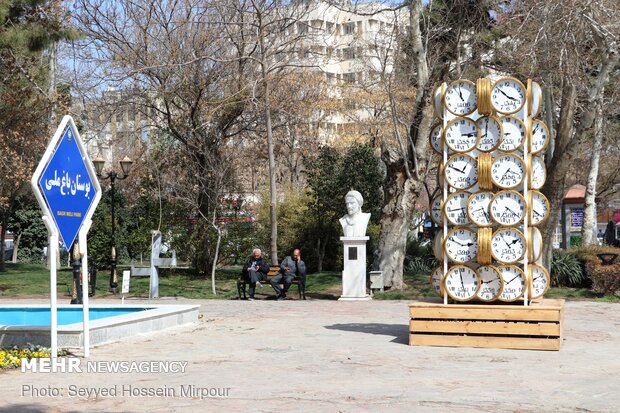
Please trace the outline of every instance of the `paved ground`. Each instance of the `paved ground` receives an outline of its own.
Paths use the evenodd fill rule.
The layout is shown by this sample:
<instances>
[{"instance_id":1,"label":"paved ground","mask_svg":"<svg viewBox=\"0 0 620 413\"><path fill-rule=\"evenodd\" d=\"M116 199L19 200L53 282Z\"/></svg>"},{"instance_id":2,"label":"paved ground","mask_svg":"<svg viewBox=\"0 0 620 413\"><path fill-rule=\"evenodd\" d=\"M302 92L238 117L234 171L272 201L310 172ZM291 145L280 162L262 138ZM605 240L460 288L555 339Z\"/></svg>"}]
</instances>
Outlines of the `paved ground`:
<instances>
[{"instance_id":1,"label":"paved ground","mask_svg":"<svg viewBox=\"0 0 620 413\"><path fill-rule=\"evenodd\" d=\"M130 339L92 349L92 360L187 361L185 374L103 373L44 374L15 371L0 373L0 412L89 411L168 412L172 411L311 412L620 412L620 305L572 301L566 304L565 339L560 352L489 349L408 347L408 302L389 301L343 302L322 300L277 302L199 301L203 315L199 325ZM118 396L69 397L68 390L112 388L116 385ZM180 396L181 385L186 389L191 385L228 395L220 398ZM175 397L143 397L120 394L131 386L134 392L143 389L174 390ZM24 385L39 389L54 388L61 392L60 397L33 397L32 392L24 394Z\"/></svg>"}]
</instances>

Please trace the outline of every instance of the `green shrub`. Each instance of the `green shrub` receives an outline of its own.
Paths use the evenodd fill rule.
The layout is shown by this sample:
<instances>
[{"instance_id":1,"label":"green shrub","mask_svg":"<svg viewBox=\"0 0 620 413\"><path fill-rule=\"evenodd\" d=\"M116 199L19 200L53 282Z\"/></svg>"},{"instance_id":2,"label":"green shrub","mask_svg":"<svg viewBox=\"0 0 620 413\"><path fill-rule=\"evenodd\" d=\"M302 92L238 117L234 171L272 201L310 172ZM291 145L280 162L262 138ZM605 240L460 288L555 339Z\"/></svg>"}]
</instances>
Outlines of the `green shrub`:
<instances>
[{"instance_id":1,"label":"green shrub","mask_svg":"<svg viewBox=\"0 0 620 413\"><path fill-rule=\"evenodd\" d=\"M592 290L597 293L604 294L614 294L618 291L620 291L620 262L612 265L604 265L591 262L586 263L586 269L592 281Z\"/></svg>"},{"instance_id":2,"label":"green shrub","mask_svg":"<svg viewBox=\"0 0 620 413\"><path fill-rule=\"evenodd\" d=\"M412 232L408 234L405 261L405 270L410 273L417 274L429 274L434 268L438 266L438 262L434 256L432 248L432 243L427 240L420 240L415 233Z\"/></svg>"},{"instance_id":3,"label":"green shrub","mask_svg":"<svg viewBox=\"0 0 620 413\"><path fill-rule=\"evenodd\" d=\"M569 251L554 250L551 265L551 273L552 283L557 286L574 287L579 287L587 283L587 278L584 272L581 262L573 252Z\"/></svg>"}]
</instances>

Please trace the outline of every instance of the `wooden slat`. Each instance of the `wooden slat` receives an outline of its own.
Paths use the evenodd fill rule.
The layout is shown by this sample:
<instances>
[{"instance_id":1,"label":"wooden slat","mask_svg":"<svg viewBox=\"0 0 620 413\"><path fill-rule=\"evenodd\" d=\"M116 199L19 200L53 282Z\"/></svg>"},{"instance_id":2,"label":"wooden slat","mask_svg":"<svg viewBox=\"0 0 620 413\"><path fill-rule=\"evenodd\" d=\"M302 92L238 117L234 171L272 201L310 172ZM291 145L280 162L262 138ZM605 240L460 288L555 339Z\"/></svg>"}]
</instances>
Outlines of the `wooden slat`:
<instances>
[{"instance_id":1,"label":"wooden slat","mask_svg":"<svg viewBox=\"0 0 620 413\"><path fill-rule=\"evenodd\" d=\"M522 335L551 336L560 336L560 323L527 323L496 321L497 322L472 321L445 321L423 320L410 320L410 332L421 333L466 333L489 334Z\"/></svg>"},{"instance_id":2,"label":"wooden slat","mask_svg":"<svg viewBox=\"0 0 620 413\"><path fill-rule=\"evenodd\" d=\"M560 309L545 309L529 307L516 307L512 306L508 307L490 306L482 308L473 308L463 305L450 305L441 307L437 306L427 307L410 307L410 317L414 319L450 319L473 320L510 320L533 321L558 321L560 318Z\"/></svg>"},{"instance_id":3,"label":"wooden slat","mask_svg":"<svg viewBox=\"0 0 620 413\"><path fill-rule=\"evenodd\" d=\"M559 350L561 342L559 338L553 339L531 338L507 337L469 336L433 335L415 334L410 334L410 345L433 346L462 347L499 348L516 349L551 350Z\"/></svg>"}]
</instances>

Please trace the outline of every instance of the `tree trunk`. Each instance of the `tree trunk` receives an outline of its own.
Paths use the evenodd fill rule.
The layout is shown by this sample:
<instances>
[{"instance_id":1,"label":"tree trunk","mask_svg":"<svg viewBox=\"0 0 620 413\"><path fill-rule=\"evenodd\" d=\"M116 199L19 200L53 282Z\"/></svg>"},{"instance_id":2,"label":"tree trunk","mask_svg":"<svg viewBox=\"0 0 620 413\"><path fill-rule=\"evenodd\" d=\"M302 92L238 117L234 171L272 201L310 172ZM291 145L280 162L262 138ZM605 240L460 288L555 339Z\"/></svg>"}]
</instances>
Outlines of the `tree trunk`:
<instances>
[{"instance_id":1,"label":"tree trunk","mask_svg":"<svg viewBox=\"0 0 620 413\"><path fill-rule=\"evenodd\" d=\"M582 230L582 238L584 246L596 244L597 240L596 236L597 224L597 213L595 197L596 197L597 180L599 171L599 164L602 147L604 119L601 100L598 100L594 128L594 139L586 188L584 219Z\"/></svg>"},{"instance_id":2,"label":"tree trunk","mask_svg":"<svg viewBox=\"0 0 620 413\"><path fill-rule=\"evenodd\" d=\"M5 253L5 246L6 228L8 221L8 215L6 212L2 214L2 220L0 230L0 272L6 272L4 257Z\"/></svg>"},{"instance_id":3,"label":"tree trunk","mask_svg":"<svg viewBox=\"0 0 620 413\"><path fill-rule=\"evenodd\" d=\"M256 8L258 23L258 38L260 50L260 62L262 82L264 95L265 115L268 150L270 201L270 257L272 264L276 265L279 263L277 245L277 211L276 207L277 201L277 196L276 177L274 147L272 128L272 123L270 105L270 85L267 77L265 39L265 36L262 15L259 11L258 6Z\"/></svg>"},{"instance_id":4,"label":"tree trunk","mask_svg":"<svg viewBox=\"0 0 620 413\"><path fill-rule=\"evenodd\" d=\"M324 248L322 246L321 238L319 236L317 239L317 272L321 273L323 268Z\"/></svg>"},{"instance_id":5,"label":"tree trunk","mask_svg":"<svg viewBox=\"0 0 620 413\"><path fill-rule=\"evenodd\" d=\"M216 291L215 274L218 260L219 256L219 250L222 236L221 235L221 229L214 224L216 223L212 223L213 226L216 230L218 235L216 245L215 254L212 266L211 273L211 277L212 289L213 295L217 295Z\"/></svg>"},{"instance_id":6,"label":"tree trunk","mask_svg":"<svg viewBox=\"0 0 620 413\"><path fill-rule=\"evenodd\" d=\"M414 178L408 178L405 170L403 158L393 150L385 148L383 157L387 164L388 172L385 193L385 205L382 212L381 225L381 234L379 242L379 268L383 273L385 286L401 290L405 285L403 279L403 271L407 237L409 226L415 210L415 201L419 194L421 186Z\"/></svg>"},{"instance_id":7,"label":"tree trunk","mask_svg":"<svg viewBox=\"0 0 620 413\"><path fill-rule=\"evenodd\" d=\"M22 233L20 232L17 237L17 238L14 243L13 250L12 259L12 263L17 263L18 251L20 241Z\"/></svg>"},{"instance_id":8,"label":"tree trunk","mask_svg":"<svg viewBox=\"0 0 620 413\"><path fill-rule=\"evenodd\" d=\"M542 191L548 199L551 205L550 218L540 227L543 239L543 262L546 267L550 266L553 246L552 241L561 211L565 188L565 179L572 165L572 160L579 146L574 141L574 133L573 122L576 110L576 89L573 83L565 79L561 100L562 104L557 132L554 145L556 154L548 164L547 179Z\"/></svg>"}]
</instances>

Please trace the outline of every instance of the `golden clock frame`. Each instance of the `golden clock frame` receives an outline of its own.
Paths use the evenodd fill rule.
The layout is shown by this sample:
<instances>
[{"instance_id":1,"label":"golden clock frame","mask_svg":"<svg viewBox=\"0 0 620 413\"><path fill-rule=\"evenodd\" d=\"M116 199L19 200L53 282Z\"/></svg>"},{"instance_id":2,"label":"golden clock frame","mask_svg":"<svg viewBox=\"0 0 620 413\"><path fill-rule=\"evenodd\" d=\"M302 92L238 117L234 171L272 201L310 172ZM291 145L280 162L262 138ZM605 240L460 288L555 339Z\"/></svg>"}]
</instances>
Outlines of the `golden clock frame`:
<instances>
[{"instance_id":1,"label":"golden clock frame","mask_svg":"<svg viewBox=\"0 0 620 413\"><path fill-rule=\"evenodd\" d=\"M444 292L453 300L459 302L467 302L471 301L477 297L478 290L479 290L481 285L480 282L480 276L477 270L470 266L463 263L457 263L457 264L448 268L448 270L442 279L442 284ZM453 270L459 267L464 267L468 269L473 271L477 278L478 282L478 286L475 292L471 298L462 299L460 298L456 298L450 294L450 292L445 285L448 274Z\"/></svg>"},{"instance_id":2,"label":"golden clock frame","mask_svg":"<svg viewBox=\"0 0 620 413\"><path fill-rule=\"evenodd\" d=\"M513 267L517 269L521 274L523 278L524 282L524 284L523 282L524 287L518 297L515 298L510 300L502 299L501 297L501 293L497 300L499 301L509 303L515 302L520 300L523 297L527 287L529 287L528 282L528 278L524 271L519 267L517 265L511 264L504 264L496 268L500 271L501 274L501 268L504 267ZM501 275L501 276L503 280L503 275Z\"/></svg>"},{"instance_id":3,"label":"golden clock frame","mask_svg":"<svg viewBox=\"0 0 620 413\"><path fill-rule=\"evenodd\" d=\"M490 93L490 97L491 97L496 86L500 83L507 80L514 81L520 86L522 90L524 95L524 99L522 103L516 110L512 111L504 111L500 110L494 106L492 98L490 100L491 105L494 111L507 115L511 115L517 113L523 109L527 99L527 90L525 85L521 81L516 78L512 77L502 77L493 83Z\"/></svg>"},{"instance_id":4,"label":"golden clock frame","mask_svg":"<svg viewBox=\"0 0 620 413\"><path fill-rule=\"evenodd\" d=\"M476 296L481 301L487 303L498 301L500 295L502 294L504 286L504 281L496 266L492 265L493 264L489 264L487 265L480 265L482 266L477 269L478 270L478 274L480 278L480 287ZM480 268L482 268L483 267L490 268L497 273L498 277L500 281L500 286L498 294L494 297L488 300L483 298L479 295L480 291L482 288L482 278L480 275Z\"/></svg>"},{"instance_id":5,"label":"golden clock frame","mask_svg":"<svg viewBox=\"0 0 620 413\"><path fill-rule=\"evenodd\" d=\"M491 170L497 160L503 157L512 156L516 157L521 163L523 167L523 174L519 182L512 186L507 186L500 184L494 180L492 172L491 173L491 180L494 185L504 190L508 190L516 188L523 184L524 181L528 175L528 166L522 157L513 152L505 152L507 153L502 153L495 157L491 165Z\"/></svg>"},{"instance_id":6,"label":"golden clock frame","mask_svg":"<svg viewBox=\"0 0 620 413\"><path fill-rule=\"evenodd\" d=\"M517 191L513 189L502 189L493 195L489 205L489 214L492 221L496 224L501 227L509 228L513 228L522 225L526 214L528 213L528 205L525 199L522 194ZM514 224L508 225L504 223L498 222L494 217L492 213L491 206L495 199L501 195L506 193L511 193L516 195L521 198L521 202L522 200L525 210L522 216L519 221Z\"/></svg>"},{"instance_id":7,"label":"golden clock frame","mask_svg":"<svg viewBox=\"0 0 620 413\"><path fill-rule=\"evenodd\" d=\"M501 263L505 265L512 265L522 260L526 254L527 246L526 240L524 235L522 231L521 231L515 227L500 227L494 231L491 237L491 242L498 232L506 230L516 231L520 236L523 242L524 248L523 252L519 258L514 261L505 261L497 257L494 253L491 247L491 254L494 260Z\"/></svg>"}]
</instances>

